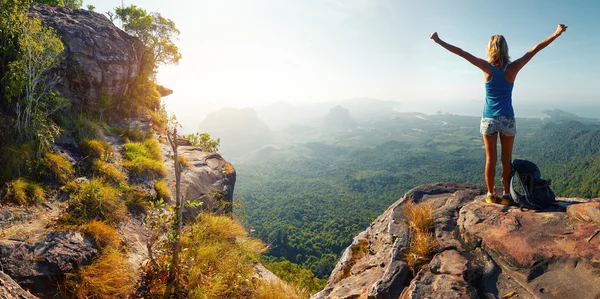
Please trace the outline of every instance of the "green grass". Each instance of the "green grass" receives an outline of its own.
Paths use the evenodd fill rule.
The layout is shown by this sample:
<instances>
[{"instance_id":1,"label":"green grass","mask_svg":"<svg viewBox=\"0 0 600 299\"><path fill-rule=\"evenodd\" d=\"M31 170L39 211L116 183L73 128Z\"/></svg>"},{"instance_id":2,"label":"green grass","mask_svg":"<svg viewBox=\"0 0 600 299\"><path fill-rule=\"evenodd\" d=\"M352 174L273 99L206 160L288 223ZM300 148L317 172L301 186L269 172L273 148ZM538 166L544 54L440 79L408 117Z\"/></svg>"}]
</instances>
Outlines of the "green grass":
<instances>
[{"instance_id":1,"label":"green grass","mask_svg":"<svg viewBox=\"0 0 600 299\"><path fill-rule=\"evenodd\" d=\"M124 161L123 166L131 173L142 176L146 176L150 177L154 179L162 178L166 176L167 172L166 168L162 162L154 160L144 157L138 157L131 161Z\"/></svg>"},{"instance_id":2,"label":"green grass","mask_svg":"<svg viewBox=\"0 0 600 299\"><path fill-rule=\"evenodd\" d=\"M84 224L92 220L104 221L110 224L117 223L126 217L126 207L121 197L122 197L120 190L104 182L102 179L95 178L88 182L81 184L78 190L70 196L68 213L62 216L63 223L72 224Z\"/></svg>"},{"instance_id":3,"label":"green grass","mask_svg":"<svg viewBox=\"0 0 600 299\"><path fill-rule=\"evenodd\" d=\"M142 176L147 176L156 179L165 177L167 172L162 160L162 155L160 145L157 140L152 139L148 139L141 143L138 142L125 144L123 156L124 156L123 166L131 173Z\"/></svg>"}]
</instances>

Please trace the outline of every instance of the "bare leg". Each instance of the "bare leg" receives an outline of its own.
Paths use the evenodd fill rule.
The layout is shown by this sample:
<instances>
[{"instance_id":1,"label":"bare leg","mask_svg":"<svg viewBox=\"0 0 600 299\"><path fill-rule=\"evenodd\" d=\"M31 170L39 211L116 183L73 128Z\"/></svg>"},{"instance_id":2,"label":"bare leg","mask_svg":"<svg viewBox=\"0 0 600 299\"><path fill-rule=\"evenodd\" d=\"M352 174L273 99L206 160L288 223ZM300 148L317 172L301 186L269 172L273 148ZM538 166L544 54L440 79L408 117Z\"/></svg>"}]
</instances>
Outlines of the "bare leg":
<instances>
[{"instance_id":1,"label":"bare leg","mask_svg":"<svg viewBox=\"0 0 600 299\"><path fill-rule=\"evenodd\" d=\"M507 194L510 192L510 177L512 169L512 163L511 165L512 157L512 153L515 137L516 136L504 136L500 135L501 146L502 172L502 178L504 193Z\"/></svg>"},{"instance_id":2,"label":"bare leg","mask_svg":"<svg viewBox=\"0 0 600 299\"><path fill-rule=\"evenodd\" d=\"M487 188L488 193L494 194L494 186L496 170L497 156L497 134L492 135L483 135L484 143L485 144L486 158L485 177Z\"/></svg>"}]
</instances>

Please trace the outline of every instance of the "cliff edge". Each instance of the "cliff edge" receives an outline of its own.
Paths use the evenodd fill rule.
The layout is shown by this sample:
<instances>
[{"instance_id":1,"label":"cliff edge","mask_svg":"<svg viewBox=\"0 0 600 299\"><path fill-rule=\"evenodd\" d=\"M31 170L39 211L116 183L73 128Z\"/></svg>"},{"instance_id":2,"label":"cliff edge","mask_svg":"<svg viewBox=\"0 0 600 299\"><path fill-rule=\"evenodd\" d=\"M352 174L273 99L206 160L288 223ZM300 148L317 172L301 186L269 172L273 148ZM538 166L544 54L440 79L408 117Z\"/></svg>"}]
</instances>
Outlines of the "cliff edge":
<instances>
[{"instance_id":1,"label":"cliff edge","mask_svg":"<svg viewBox=\"0 0 600 299\"><path fill-rule=\"evenodd\" d=\"M600 293L600 215L600 199L585 199L559 198L555 209L542 211L526 210L494 204L486 204L483 199L484 190L477 186L453 183L441 183L416 187L391 206L364 231L359 234L345 251L330 277L326 288L311 298L498 298L505 296L516 298L600 298ZM405 256L411 242L411 235L402 208L410 200L416 204L430 202L434 208L434 220L435 236L439 245L430 261L414 276L409 269Z\"/></svg>"}]
</instances>

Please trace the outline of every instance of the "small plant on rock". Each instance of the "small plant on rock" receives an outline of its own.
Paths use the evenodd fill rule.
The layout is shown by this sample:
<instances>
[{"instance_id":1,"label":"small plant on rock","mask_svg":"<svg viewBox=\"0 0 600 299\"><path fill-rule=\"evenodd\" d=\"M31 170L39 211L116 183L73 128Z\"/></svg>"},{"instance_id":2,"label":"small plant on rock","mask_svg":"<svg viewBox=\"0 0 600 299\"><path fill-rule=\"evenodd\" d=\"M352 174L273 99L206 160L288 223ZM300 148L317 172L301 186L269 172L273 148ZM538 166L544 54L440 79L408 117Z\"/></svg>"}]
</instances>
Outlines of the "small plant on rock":
<instances>
[{"instance_id":1,"label":"small plant on rock","mask_svg":"<svg viewBox=\"0 0 600 299\"><path fill-rule=\"evenodd\" d=\"M409 225L411 238L409 250L405 257L408 264L414 276L418 273L422 266L428 263L439 245L435 236L434 235L434 209L431 203L422 203L418 205L414 205L413 201L409 201L404 204L404 213Z\"/></svg>"}]
</instances>

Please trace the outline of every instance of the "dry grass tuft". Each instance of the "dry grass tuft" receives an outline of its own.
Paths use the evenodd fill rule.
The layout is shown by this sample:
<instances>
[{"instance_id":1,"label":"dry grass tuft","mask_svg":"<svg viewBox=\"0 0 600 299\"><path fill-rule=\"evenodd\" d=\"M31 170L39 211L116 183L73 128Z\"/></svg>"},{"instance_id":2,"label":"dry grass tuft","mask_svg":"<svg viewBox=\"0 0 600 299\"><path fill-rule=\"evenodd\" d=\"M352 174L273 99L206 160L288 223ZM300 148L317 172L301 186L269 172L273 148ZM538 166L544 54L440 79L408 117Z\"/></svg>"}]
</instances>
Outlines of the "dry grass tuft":
<instances>
[{"instance_id":1,"label":"dry grass tuft","mask_svg":"<svg viewBox=\"0 0 600 299\"><path fill-rule=\"evenodd\" d=\"M101 160L95 160L93 166L93 170L95 174L102 178L103 178L112 183L118 184L125 183L127 179L127 175L120 170L115 166L111 164L105 162Z\"/></svg>"},{"instance_id":2,"label":"dry grass tuft","mask_svg":"<svg viewBox=\"0 0 600 299\"><path fill-rule=\"evenodd\" d=\"M186 262L184 275L190 298L249 298L256 288L251 279L254 273L254 264L260 254L266 251L267 247L259 240L250 238L241 224L228 217L209 214L203 214L191 228L191 229L182 236L182 260Z\"/></svg>"},{"instance_id":3,"label":"dry grass tuft","mask_svg":"<svg viewBox=\"0 0 600 299\"><path fill-rule=\"evenodd\" d=\"M126 298L134 291L135 285L135 275L127 262L127 257L122 253L118 251L110 251L105 253L92 264L81 268L74 274L67 274L62 290L65 298Z\"/></svg>"},{"instance_id":4,"label":"dry grass tuft","mask_svg":"<svg viewBox=\"0 0 600 299\"><path fill-rule=\"evenodd\" d=\"M222 168L225 175L229 175L235 172L235 170L232 164L228 162L225 164L224 164Z\"/></svg>"},{"instance_id":5,"label":"dry grass tuft","mask_svg":"<svg viewBox=\"0 0 600 299\"><path fill-rule=\"evenodd\" d=\"M282 283L278 281L269 281L259 280L256 284L256 293L251 297L257 299L296 299L307 298L311 295L305 290L301 290L297 288L294 288L286 284Z\"/></svg>"},{"instance_id":6,"label":"dry grass tuft","mask_svg":"<svg viewBox=\"0 0 600 299\"><path fill-rule=\"evenodd\" d=\"M69 224L84 224L91 220L96 220L105 221L108 223L116 223L126 217L126 210L125 205L121 198L121 193L117 188L105 183L102 179L94 178L89 182L81 184L76 192L71 195L68 213L62 216L62 220Z\"/></svg>"},{"instance_id":7,"label":"dry grass tuft","mask_svg":"<svg viewBox=\"0 0 600 299\"><path fill-rule=\"evenodd\" d=\"M80 143L80 147L84 154L88 157L92 159L98 159L102 161L106 162L110 161L113 157L113 152L111 146L107 142L93 139L94 140L85 139Z\"/></svg>"},{"instance_id":8,"label":"dry grass tuft","mask_svg":"<svg viewBox=\"0 0 600 299\"><path fill-rule=\"evenodd\" d=\"M169 188L164 180L160 180L156 182L154 187L157 194L157 199L161 199L161 198L166 201L168 201L172 199L172 195Z\"/></svg>"},{"instance_id":9,"label":"dry grass tuft","mask_svg":"<svg viewBox=\"0 0 600 299\"><path fill-rule=\"evenodd\" d=\"M36 183L27 181L27 180L20 178L7 184L7 187L4 193L4 199L9 202L16 204L23 205L33 204L45 202L46 196L46 192L42 186Z\"/></svg>"},{"instance_id":10,"label":"dry grass tuft","mask_svg":"<svg viewBox=\"0 0 600 299\"><path fill-rule=\"evenodd\" d=\"M186 168L192 165L191 164L183 155L179 154L178 157L179 164L183 167Z\"/></svg>"},{"instance_id":11,"label":"dry grass tuft","mask_svg":"<svg viewBox=\"0 0 600 299\"><path fill-rule=\"evenodd\" d=\"M108 249L118 249L120 245L120 240L118 236L117 230L113 227L103 222L95 220L93 220L88 223L81 226L80 229L85 235L90 237L94 240L96 244L101 250Z\"/></svg>"},{"instance_id":12,"label":"dry grass tuft","mask_svg":"<svg viewBox=\"0 0 600 299\"><path fill-rule=\"evenodd\" d=\"M404 214L408 221L411 232L411 239L409 251L405 255L406 260L414 276L419 272L422 266L428 263L439 245L437 239L433 234L434 230L434 209L431 203L424 203L416 205L411 201L405 203L403 208Z\"/></svg>"},{"instance_id":13,"label":"dry grass tuft","mask_svg":"<svg viewBox=\"0 0 600 299\"><path fill-rule=\"evenodd\" d=\"M351 257L349 261L343 266L342 271L342 275L341 279L347 278L352 275L351 270L354 265L355 265L357 260L365 256L368 251L368 241L364 239L360 239L357 245L351 245L350 249L351 251Z\"/></svg>"},{"instance_id":14,"label":"dry grass tuft","mask_svg":"<svg viewBox=\"0 0 600 299\"><path fill-rule=\"evenodd\" d=\"M46 152L43 162L47 169L50 173L52 177L62 184L66 184L67 183L74 178L75 173L72 164L65 158L59 154L47 153Z\"/></svg>"}]
</instances>

